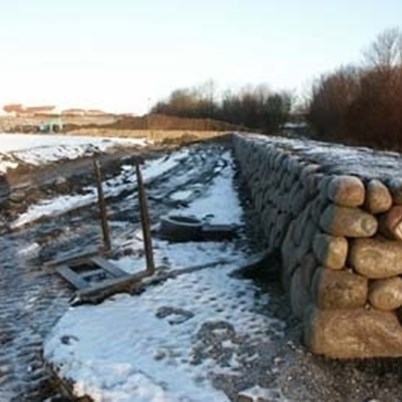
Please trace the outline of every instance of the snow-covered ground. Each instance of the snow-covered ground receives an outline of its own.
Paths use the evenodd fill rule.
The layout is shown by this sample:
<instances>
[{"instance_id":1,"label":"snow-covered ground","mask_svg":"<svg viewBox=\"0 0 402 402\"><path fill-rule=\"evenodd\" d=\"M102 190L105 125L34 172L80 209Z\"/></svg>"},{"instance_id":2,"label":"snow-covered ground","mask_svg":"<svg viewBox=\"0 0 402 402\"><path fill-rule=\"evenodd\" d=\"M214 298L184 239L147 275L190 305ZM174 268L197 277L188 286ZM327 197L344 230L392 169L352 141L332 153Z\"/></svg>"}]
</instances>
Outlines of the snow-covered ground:
<instances>
[{"instance_id":1,"label":"snow-covered ground","mask_svg":"<svg viewBox=\"0 0 402 402\"><path fill-rule=\"evenodd\" d=\"M213 224L240 224L242 211L232 184L234 173L232 166L232 158L229 152L225 152L221 157L220 163L215 172L217 175L206 189L205 196L196 198L184 208L180 208L171 213L184 213ZM42 218L57 216L78 208L96 203L97 195L95 187L91 186L83 190L85 194L63 195L48 199L41 200L36 204L31 205L26 212L21 214L10 226L13 230ZM142 169L144 184L150 184L154 180L172 170L188 156L188 149L183 149L166 156L147 161ZM128 189L136 189L136 183L134 166L123 165L120 175L104 182L104 192L106 197L115 197ZM170 198L177 201L191 198L194 189L178 190L171 194ZM195 191L199 187L195 185Z\"/></svg>"},{"instance_id":2,"label":"snow-covered ground","mask_svg":"<svg viewBox=\"0 0 402 402\"><path fill-rule=\"evenodd\" d=\"M110 148L120 145L131 146L145 146L147 142L145 139L102 138L98 137L73 136L63 135L23 134L0 134L0 173L4 173L9 169L15 169L21 163L36 166L64 159L75 159L85 155L91 155L97 152L103 152Z\"/></svg>"},{"instance_id":3,"label":"snow-covered ground","mask_svg":"<svg viewBox=\"0 0 402 402\"><path fill-rule=\"evenodd\" d=\"M216 176L208 187L204 196L194 199L185 209L185 214L194 216L200 219L206 220L212 224L241 224L242 212L236 192L233 187L233 183L234 171L232 165L232 157L230 152L226 152L221 156L220 163L215 169ZM179 190L171 195L174 200L187 199L189 196L188 190ZM182 208L176 212L183 212Z\"/></svg>"},{"instance_id":4,"label":"snow-covered ground","mask_svg":"<svg viewBox=\"0 0 402 402\"><path fill-rule=\"evenodd\" d=\"M57 196L53 198L42 200L35 204L31 205L27 211L19 216L10 226L13 229L23 226L45 217L53 217L81 207L93 204L97 202L97 194L95 186L89 186L83 190L84 194L66 195ZM182 149L170 155L147 161L142 171L144 183L149 184L155 179L160 176L167 173L188 156L188 149ZM128 189L136 189L136 184L135 167L128 165L123 165L122 170L120 175L104 182L104 189L105 197L116 197L124 191Z\"/></svg>"},{"instance_id":5,"label":"snow-covered ground","mask_svg":"<svg viewBox=\"0 0 402 402\"><path fill-rule=\"evenodd\" d=\"M252 281L237 279L230 275L249 260L249 255L231 242L200 242L172 243L156 239L154 244L156 265L163 265L165 270L177 270L211 263L210 267L190 272L186 271L157 285L149 286L140 296L117 295L97 306L83 306L71 308L53 329L44 346L45 358L58 373L60 377L72 383L75 396L80 397L88 394L95 402L164 401L228 401L227 395L213 385L213 377L217 375L240 376L240 369L247 360L259 357L246 355L240 346L246 340L252 342L267 336L266 328L275 328L276 336L282 336L282 323L259 313L254 310L256 288ZM207 213L212 214L214 222L239 224L242 220L242 213L239 201L233 187L233 170L230 153L224 153L217 174L201 197L190 203L186 211L202 219ZM133 240L121 246L132 249L133 254L113 261L119 267L131 273L143 269L144 261L136 256L143 245L135 235ZM143 173L148 181L180 161L179 152L174 159L156 160L150 163ZM277 390L261 390L256 383L258 389L244 390L244 395L270 395L271 391L277 396Z\"/></svg>"},{"instance_id":6,"label":"snow-covered ground","mask_svg":"<svg viewBox=\"0 0 402 402\"><path fill-rule=\"evenodd\" d=\"M97 306L84 306L71 309L59 322L45 346L45 358L59 369L61 377L74 381L74 392L76 396L90 395L95 401L203 401L228 401L224 394L214 389L209 380L212 372L235 373L239 365L237 353L238 341L243 336L258 336L271 322L265 317L252 312L253 296L253 286L249 283L233 279L228 276L238 265L231 264L180 276L150 288L141 296L120 295ZM218 363L212 357L204 358L199 356L204 354L202 339L197 336L209 326L213 327L212 334L231 355L227 362ZM196 264L211 260L205 257L205 252L193 245L191 263ZM167 259L181 260L180 246L165 249ZM216 252L215 258L226 256L233 259L237 255L229 248ZM244 260L238 255L239 266Z\"/></svg>"},{"instance_id":7,"label":"snow-covered ground","mask_svg":"<svg viewBox=\"0 0 402 402\"><path fill-rule=\"evenodd\" d=\"M64 379L70 380L76 395L88 394L96 401L259 401L282 402L287 400L298 401L399 401L402 391L399 360L332 361L309 354L302 346L300 323L291 314L287 298L276 278L252 269L231 275L250 258L248 247L258 241L258 233L249 242L243 236L247 228L241 228L235 241L173 243L153 237L155 259L158 269L156 277L149 280L144 292L138 295L117 295L99 305L70 308L64 317L71 294L69 287L52 272L41 268L42 261L67 257L93 248L100 240L99 224L92 208L83 208L70 215L63 212L95 202L96 192L86 179L77 181L72 188L78 192L55 198L58 187L38 194L46 199L30 209L25 222L43 216L50 217L15 231L6 232L0 236L2 251L0 278L0 287L10 291L0 295L0 315L4 318L0 330L0 401L38 400L52 402L60 400L42 361L43 339L48 337L44 347L45 356ZM242 210L232 181L235 172L233 160L227 148L214 144L202 144L189 147L146 162L144 169L151 218L154 224L167 213L194 215L205 222L243 224ZM111 261L130 274L144 269L143 246L140 234L134 168L125 161L120 172L113 169L107 173L117 175L104 182L105 193L113 198L107 199L114 253ZM17 217L24 209L17 203L12 217ZM324 153L323 145L306 151ZM266 262L266 270L272 269L271 260ZM247 221L254 219L248 210ZM24 207L39 198L33 197ZM53 328L55 320L61 318L60 322ZM279 262L272 257L273 267Z\"/></svg>"}]
</instances>

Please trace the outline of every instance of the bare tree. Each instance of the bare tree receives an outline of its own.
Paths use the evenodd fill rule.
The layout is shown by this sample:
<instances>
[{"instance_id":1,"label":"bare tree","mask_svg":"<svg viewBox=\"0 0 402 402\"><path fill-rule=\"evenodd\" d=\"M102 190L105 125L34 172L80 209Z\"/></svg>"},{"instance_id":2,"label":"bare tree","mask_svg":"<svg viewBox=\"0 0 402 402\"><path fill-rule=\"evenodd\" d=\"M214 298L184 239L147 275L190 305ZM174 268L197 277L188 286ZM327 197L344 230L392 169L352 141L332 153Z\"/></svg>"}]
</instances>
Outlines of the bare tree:
<instances>
[{"instance_id":1,"label":"bare tree","mask_svg":"<svg viewBox=\"0 0 402 402\"><path fill-rule=\"evenodd\" d=\"M319 135L326 136L330 138L336 138L344 132L345 128L345 120L348 109L359 93L360 87L360 70L352 66L347 66L341 68L330 74L324 75L314 82L312 92L312 96L308 113L308 118L310 122L316 129Z\"/></svg>"},{"instance_id":2,"label":"bare tree","mask_svg":"<svg viewBox=\"0 0 402 402\"><path fill-rule=\"evenodd\" d=\"M402 65L402 31L398 28L390 28L381 33L364 53L365 59L369 67L381 70L389 70Z\"/></svg>"},{"instance_id":3,"label":"bare tree","mask_svg":"<svg viewBox=\"0 0 402 402\"><path fill-rule=\"evenodd\" d=\"M265 132L273 132L286 122L290 111L292 98L289 94L284 92L280 93L271 92L266 84L261 84L256 86L248 85L236 93L229 91L224 92L220 97L216 96L216 86L214 82L210 80L200 86L193 88L180 89L172 92L168 99L157 103L152 109L152 113L156 113L186 117L215 119L250 128L261 130Z\"/></svg>"},{"instance_id":4,"label":"bare tree","mask_svg":"<svg viewBox=\"0 0 402 402\"><path fill-rule=\"evenodd\" d=\"M396 28L392 28L385 31L378 36L364 54L365 62L362 66L343 68L326 75L317 80L313 86L308 118L318 134L326 138L388 148L400 149L402 145L402 31Z\"/></svg>"}]
</instances>

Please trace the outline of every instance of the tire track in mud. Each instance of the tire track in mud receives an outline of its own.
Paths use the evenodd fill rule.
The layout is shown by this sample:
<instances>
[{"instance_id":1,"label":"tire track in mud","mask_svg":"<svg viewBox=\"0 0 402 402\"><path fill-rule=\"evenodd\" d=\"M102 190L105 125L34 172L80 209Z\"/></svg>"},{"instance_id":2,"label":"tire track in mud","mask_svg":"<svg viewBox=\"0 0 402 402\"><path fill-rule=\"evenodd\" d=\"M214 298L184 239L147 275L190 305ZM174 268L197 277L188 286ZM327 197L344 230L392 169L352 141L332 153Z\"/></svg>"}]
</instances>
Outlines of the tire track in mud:
<instances>
[{"instance_id":1,"label":"tire track in mud","mask_svg":"<svg viewBox=\"0 0 402 402\"><path fill-rule=\"evenodd\" d=\"M0 402L27 402L60 400L51 378L42 361L42 342L54 324L68 308L73 291L56 275L42 267L43 262L61 254L77 253L101 243L101 234L97 214L97 206L90 205L58 216L42 219L13 232L7 231L0 236ZM171 193L195 184L201 185L195 195L199 195L216 174L215 169L219 164L225 148L217 145L199 145L190 149L189 155L170 170L155 178L148 184L149 209L154 223L176 205L168 197ZM127 191L108 200L109 219L123 224L113 225L112 239L128 239L138 229L139 215L135 188L130 188L135 181L127 183ZM87 179L83 178L81 182L73 184L77 188L87 184Z\"/></svg>"}]
</instances>

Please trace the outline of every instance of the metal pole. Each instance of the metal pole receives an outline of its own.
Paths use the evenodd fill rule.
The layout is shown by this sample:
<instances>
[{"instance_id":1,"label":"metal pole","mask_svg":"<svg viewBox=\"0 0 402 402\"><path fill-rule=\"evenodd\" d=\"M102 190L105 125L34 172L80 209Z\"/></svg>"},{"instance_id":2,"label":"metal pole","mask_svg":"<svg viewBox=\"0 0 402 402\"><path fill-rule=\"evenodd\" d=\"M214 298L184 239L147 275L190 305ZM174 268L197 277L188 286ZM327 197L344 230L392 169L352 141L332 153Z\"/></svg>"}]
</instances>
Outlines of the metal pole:
<instances>
[{"instance_id":1,"label":"metal pole","mask_svg":"<svg viewBox=\"0 0 402 402\"><path fill-rule=\"evenodd\" d=\"M144 247L146 259L146 271L149 275L153 275L155 271L154 259L153 252L151 235L149 215L148 210L146 197L144 185L140 168L138 163L136 165L136 171L138 191L140 209L141 221L142 228L143 234Z\"/></svg>"},{"instance_id":2,"label":"metal pole","mask_svg":"<svg viewBox=\"0 0 402 402\"><path fill-rule=\"evenodd\" d=\"M111 242L108 222L107 219L107 213L105 200L103 191L101 170L99 160L94 159L94 164L96 180L97 184L98 202L100 213L101 222L105 251L111 251Z\"/></svg>"}]
</instances>

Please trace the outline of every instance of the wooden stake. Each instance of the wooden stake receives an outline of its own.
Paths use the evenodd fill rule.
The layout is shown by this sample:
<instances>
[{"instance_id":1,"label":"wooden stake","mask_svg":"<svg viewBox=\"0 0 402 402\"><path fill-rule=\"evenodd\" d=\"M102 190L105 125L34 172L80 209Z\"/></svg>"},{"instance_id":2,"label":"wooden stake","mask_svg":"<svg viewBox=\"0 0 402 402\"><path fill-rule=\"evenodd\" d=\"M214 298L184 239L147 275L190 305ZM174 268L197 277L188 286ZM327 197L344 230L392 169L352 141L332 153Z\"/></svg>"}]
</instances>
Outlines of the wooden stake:
<instances>
[{"instance_id":1,"label":"wooden stake","mask_svg":"<svg viewBox=\"0 0 402 402\"><path fill-rule=\"evenodd\" d=\"M146 259L146 271L148 275L153 275L155 271L154 259L153 254L150 224L149 216L146 197L144 185L140 168L138 164L136 164L136 171L138 191L140 210L142 230L143 232L144 247Z\"/></svg>"},{"instance_id":2,"label":"wooden stake","mask_svg":"<svg viewBox=\"0 0 402 402\"><path fill-rule=\"evenodd\" d=\"M102 231L103 235L104 245L105 251L111 251L111 242L108 222L107 219L107 213L105 200L103 191L101 170L99 160L94 159L94 164L96 180L97 184L98 202L100 213Z\"/></svg>"}]
</instances>

